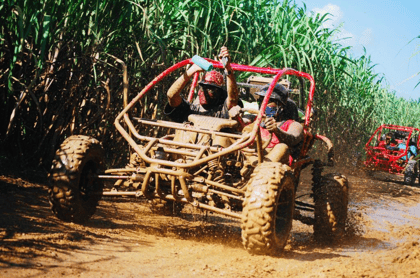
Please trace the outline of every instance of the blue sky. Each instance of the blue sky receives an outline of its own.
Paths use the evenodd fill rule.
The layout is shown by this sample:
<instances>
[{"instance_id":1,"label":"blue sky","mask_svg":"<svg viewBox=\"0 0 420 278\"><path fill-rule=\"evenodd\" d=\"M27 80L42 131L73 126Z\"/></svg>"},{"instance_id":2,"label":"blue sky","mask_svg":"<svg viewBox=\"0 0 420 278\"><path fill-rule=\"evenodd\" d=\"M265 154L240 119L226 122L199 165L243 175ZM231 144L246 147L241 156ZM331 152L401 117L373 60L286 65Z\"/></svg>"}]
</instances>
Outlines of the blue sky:
<instances>
[{"instance_id":1,"label":"blue sky","mask_svg":"<svg viewBox=\"0 0 420 278\"><path fill-rule=\"evenodd\" d=\"M307 12L328 13L332 15L326 25L337 27L342 24L340 37L352 37L341 42L342 45L353 47L352 54L356 57L360 57L363 53L363 45L366 49L367 54L371 56L372 63L377 64L374 69L375 73L383 73L388 82L390 90L396 90L396 96L416 100L420 99L420 85L414 89L420 78L417 74L420 70L420 54L412 58L413 53L420 51L420 38L409 43L412 39L420 35L420 0L406 0L402 1L380 0L332 0L328 1L320 0L295 0L300 7L306 2Z\"/></svg>"}]
</instances>

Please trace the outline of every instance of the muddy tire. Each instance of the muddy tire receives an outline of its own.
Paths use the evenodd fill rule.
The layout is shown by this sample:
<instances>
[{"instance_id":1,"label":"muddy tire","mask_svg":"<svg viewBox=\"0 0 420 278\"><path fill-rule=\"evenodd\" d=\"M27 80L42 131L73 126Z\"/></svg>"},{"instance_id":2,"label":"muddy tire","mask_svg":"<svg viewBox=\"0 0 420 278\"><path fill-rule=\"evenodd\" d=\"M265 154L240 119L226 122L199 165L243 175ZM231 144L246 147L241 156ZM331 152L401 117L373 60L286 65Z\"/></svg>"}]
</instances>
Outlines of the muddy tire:
<instances>
[{"instance_id":1,"label":"muddy tire","mask_svg":"<svg viewBox=\"0 0 420 278\"><path fill-rule=\"evenodd\" d=\"M343 237L344 236L347 217L348 201L348 182L345 176L338 174L328 174L321 177L318 186L315 186L314 194L315 212L314 237L317 241L324 242L333 242Z\"/></svg>"},{"instance_id":2,"label":"muddy tire","mask_svg":"<svg viewBox=\"0 0 420 278\"><path fill-rule=\"evenodd\" d=\"M272 162L266 162L256 167L248 184L243 205L242 230L242 241L244 246L249 252L254 254L271 255L281 252L284 248L287 242L292 227L295 197L295 180L288 166L280 163Z\"/></svg>"},{"instance_id":3,"label":"muddy tire","mask_svg":"<svg viewBox=\"0 0 420 278\"><path fill-rule=\"evenodd\" d=\"M407 185L414 186L418 174L417 167L417 161L413 160L409 160L406 167L404 171L404 184Z\"/></svg>"},{"instance_id":4,"label":"muddy tire","mask_svg":"<svg viewBox=\"0 0 420 278\"><path fill-rule=\"evenodd\" d=\"M183 204L175 201L170 200L156 199L152 199L150 202L150 208L153 213L166 216L175 216L180 214L183 208Z\"/></svg>"},{"instance_id":5,"label":"muddy tire","mask_svg":"<svg viewBox=\"0 0 420 278\"><path fill-rule=\"evenodd\" d=\"M52 210L56 217L64 221L78 223L82 223L89 219L95 212L99 201L102 197L104 183L100 179L91 177L90 175L102 173L104 169L104 157L103 150L98 140L87 136L77 135L68 138L62 143L56 152L55 157L52 163L52 168L49 177L50 186L49 193L49 199Z\"/></svg>"}]
</instances>

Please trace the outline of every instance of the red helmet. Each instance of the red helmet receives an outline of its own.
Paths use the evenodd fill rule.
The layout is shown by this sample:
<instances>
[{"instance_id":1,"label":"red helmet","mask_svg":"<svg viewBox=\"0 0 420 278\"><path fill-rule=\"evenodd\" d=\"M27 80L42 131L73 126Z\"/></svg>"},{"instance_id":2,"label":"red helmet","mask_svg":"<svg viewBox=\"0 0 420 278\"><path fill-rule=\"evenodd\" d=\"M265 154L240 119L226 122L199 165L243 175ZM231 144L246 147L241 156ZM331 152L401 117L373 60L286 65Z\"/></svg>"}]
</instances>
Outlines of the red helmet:
<instances>
[{"instance_id":1,"label":"red helmet","mask_svg":"<svg viewBox=\"0 0 420 278\"><path fill-rule=\"evenodd\" d=\"M205 75L202 81L198 82L201 87L198 92L199 101L201 105L205 106L207 105L211 105L220 101L219 98L225 99L224 79L222 74L217 71L208 71Z\"/></svg>"},{"instance_id":2,"label":"red helmet","mask_svg":"<svg viewBox=\"0 0 420 278\"><path fill-rule=\"evenodd\" d=\"M216 71L210 71L206 73L202 81L199 82L200 85L204 87L206 86L213 87L222 88L224 85L224 80L223 76L220 72Z\"/></svg>"}]
</instances>

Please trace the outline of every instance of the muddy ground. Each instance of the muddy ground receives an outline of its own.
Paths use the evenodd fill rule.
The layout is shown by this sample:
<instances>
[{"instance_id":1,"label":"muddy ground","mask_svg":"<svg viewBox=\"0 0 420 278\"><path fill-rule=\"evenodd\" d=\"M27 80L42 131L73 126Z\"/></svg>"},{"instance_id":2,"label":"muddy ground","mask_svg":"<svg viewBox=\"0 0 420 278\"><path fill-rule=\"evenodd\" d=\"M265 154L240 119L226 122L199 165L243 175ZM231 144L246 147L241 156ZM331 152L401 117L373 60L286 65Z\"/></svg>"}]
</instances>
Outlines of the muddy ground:
<instances>
[{"instance_id":1,"label":"muddy ground","mask_svg":"<svg viewBox=\"0 0 420 278\"><path fill-rule=\"evenodd\" d=\"M45 178L40 174L37 179L8 174L0 175L0 277L202 277L420 277L420 188L418 184L413 187L403 185L400 177L376 174L372 177L364 175L362 171L343 171L347 175L350 185L349 223L346 236L341 242L334 244L318 244L312 238L312 227L295 221L285 252L278 256L262 256L250 255L242 248L239 221L218 215L199 212L187 205L179 217L158 216L151 212L148 203L140 199L116 198L107 197L102 200L96 213L90 221L84 225L65 223L54 217L49 207ZM303 170L298 195L307 193L310 177L310 170Z\"/></svg>"}]
</instances>

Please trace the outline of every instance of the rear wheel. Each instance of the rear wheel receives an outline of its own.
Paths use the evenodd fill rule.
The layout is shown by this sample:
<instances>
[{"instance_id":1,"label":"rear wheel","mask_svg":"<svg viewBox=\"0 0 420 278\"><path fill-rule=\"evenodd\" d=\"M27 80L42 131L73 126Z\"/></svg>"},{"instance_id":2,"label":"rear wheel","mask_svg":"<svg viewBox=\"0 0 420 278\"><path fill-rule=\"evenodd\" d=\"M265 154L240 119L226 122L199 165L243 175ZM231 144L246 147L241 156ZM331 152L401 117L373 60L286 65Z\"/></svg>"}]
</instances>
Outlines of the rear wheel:
<instances>
[{"instance_id":1,"label":"rear wheel","mask_svg":"<svg viewBox=\"0 0 420 278\"><path fill-rule=\"evenodd\" d=\"M418 174L417 165L417 161L413 160L409 160L405 169L404 170L404 184L414 186Z\"/></svg>"},{"instance_id":2,"label":"rear wheel","mask_svg":"<svg viewBox=\"0 0 420 278\"><path fill-rule=\"evenodd\" d=\"M244 247L251 253L257 254L270 255L282 251L287 242L292 227L295 197L295 180L288 166L280 163L272 162L266 162L256 167L248 185L243 206L242 229L242 239Z\"/></svg>"},{"instance_id":3,"label":"rear wheel","mask_svg":"<svg viewBox=\"0 0 420 278\"><path fill-rule=\"evenodd\" d=\"M60 219L69 222L80 223L84 222L94 214L99 201L103 192L103 181L94 176L104 171L103 150L99 141L87 136L78 135L67 138L56 152L49 178L50 183L49 198L53 213Z\"/></svg>"},{"instance_id":4,"label":"rear wheel","mask_svg":"<svg viewBox=\"0 0 420 278\"><path fill-rule=\"evenodd\" d=\"M338 174L328 174L321 177L317 186L314 186L315 220L314 229L314 236L317 241L334 241L344 236L347 217L348 199L348 182L345 176Z\"/></svg>"}]
</instances>

